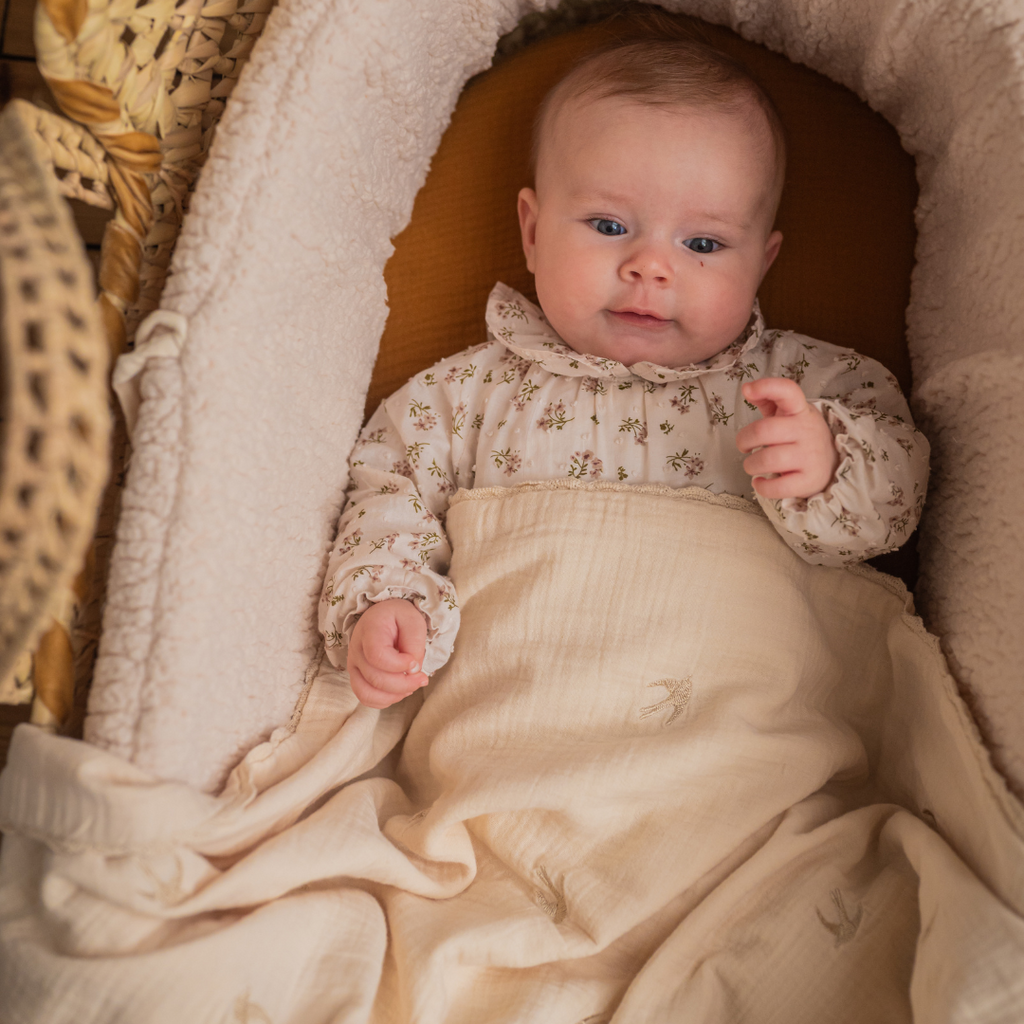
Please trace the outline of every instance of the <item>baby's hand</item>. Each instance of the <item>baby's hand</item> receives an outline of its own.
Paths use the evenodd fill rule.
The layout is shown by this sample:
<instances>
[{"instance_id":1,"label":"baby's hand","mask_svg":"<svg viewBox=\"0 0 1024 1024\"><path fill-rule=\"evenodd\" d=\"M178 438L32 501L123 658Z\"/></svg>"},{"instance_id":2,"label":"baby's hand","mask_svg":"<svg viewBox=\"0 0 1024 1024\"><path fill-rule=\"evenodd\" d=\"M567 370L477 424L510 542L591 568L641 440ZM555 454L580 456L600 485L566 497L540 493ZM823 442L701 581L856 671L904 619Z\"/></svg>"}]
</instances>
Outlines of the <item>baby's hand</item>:
<instances>
[{"instance_id":1,"label":"baby's hand","mask_svg":"<svg viewBox=\"0 0 1024 1024\"><path fill-rule=\"evenodd\" d=\"M352 690L360 702L372 708L383 709L401 700L430 681L421 669L425 653L426 623L423 615L411 602L403 599L392 599L373 604L358 620L353 630L348 653L347 664Z\"/></svg>"},{"instance_id":2,"label":"baby's hand","mask_svg":"<svg viewBox=\"0 0 1024 1024\"><path fill-rule=\"evenodd\" d=\"M764 418L745 427L736 434L738 449L744 453L754 452L743 463L744 470L753 478L753 486L758 494L771 500L793 497L804 498L820 493L831 481L840 461L830 429L819 411L808 403L798 383L786 378L765 378L743 385L743 394L750 403L756 405ZM779 474L767 480L762 474Z\"/></svg>"}]
</instances>

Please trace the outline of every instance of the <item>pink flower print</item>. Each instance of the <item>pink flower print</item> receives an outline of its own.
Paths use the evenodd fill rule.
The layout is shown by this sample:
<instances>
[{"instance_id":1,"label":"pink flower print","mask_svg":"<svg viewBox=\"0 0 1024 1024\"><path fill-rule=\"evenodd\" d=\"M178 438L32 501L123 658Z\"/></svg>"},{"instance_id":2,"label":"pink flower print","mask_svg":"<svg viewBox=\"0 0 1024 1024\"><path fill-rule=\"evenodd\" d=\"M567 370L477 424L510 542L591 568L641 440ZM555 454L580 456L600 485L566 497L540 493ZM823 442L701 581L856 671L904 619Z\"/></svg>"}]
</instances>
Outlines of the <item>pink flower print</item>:
<instances>
[{"instance_id":1,"label":"pink flower print","mask_svg":"<svg viewBox=\"0 0 1024 1024\"><path fill-rule=\"evenodd\" d=\"M696 385L691 384L681 386L678 394L674 396L670 399L670 405L678 410L681 414L685 414L689 412L691 407L696 401L694 393L697 389Z\"/></svg>"},{"instance_id":2,"label":"pink flower print","mask_svg":"<svg viewBox=\"0 0 1024 1024\"><path fill-rule=\"evenodd\" d=\"M857 524L858 517L841 505L841 511L833 520L833 526L838 526L842 532L852 536L858 536L861 530Z\"/></svg>"},{"instance_id":3,"label":"pink flower print","mask_svg":"<svg viewBox=\"0 0 1024 1024\"><path fill-rule=\"evenodd\" d=\"M879 418L884 419L884 414L877 411L877 399L873 396L862 401L851 404L848 409L851 419L856 419L863 415L870 415L877 419Z\"/></svg>"},{"instance_id":4,"label":"pink flower print","mask_svg":"<svg viewBox=\"0 0 1024 1024\"><path fill-rule=\"evenodd\" d=\"M387 430L384 428L380 428L365 435L360 442L361 444L384 443L387 438Z\"/></svg>"},{"instance_id":5,"label":"pink flower print","mask_svg":"<svg viewBox=\"0 0 1024 1024\"><path fill-rule=\"evenodd\" d=\"M909 524L912 516L912 510L908 509L898 516L893 517L889 519L888 524L890 529L900 533L906 533Z\"/></svg>"},{"instance_id":6,"label":"pink flower print","mask_svg":"<svg viewBox=\"0 0 1024 1024\"><path fill-rule=\"evenodd\" d=\"M419 466L419 460L423 450L427 447L426 442L414 442L407 446L406 451L406 458L413 467Z\"/></svg>"},{"instance_id":7,"label":"pink flower print","mask_svg":"<svg viewBox=\"0 0 1024 1024\"><path fill-rule=\"evenodd\" d=\"M406 558L402 558L400 564L405 570L416 573L422 573L422 567L421 563Z\"/></svg>"},{"instance_id":8,"label":"pink flower print","mask_svg":"<svg viewBox=\"0 0 1024 1024\"><path fill-rule=\"evenodd\" d=\"M519 394L511 400L511 405L518 411L523 411L526 402L532 401L533 394L540 389L540 385L536 385L530 380L526 380L523 384Z\"/></svg>"},{"instance_id":9,"label":"pink flower print","mask_svg":"<svg viewBox=\"0 0 1024 1024\"><path fill-rule=\"evenodd\" d=\"M432 407L427 404L414 400L410 403L408 414L410 418L417 418L413 425L416 430L424 431L433 428L437 423L437 416L431 410Z\"/></svg>"},{"instance_id":10,"label":"pink flower print","mask_svg":"<svg viewBox=\"0 0 1024 1024\"><path fill-rule=\"evenodd\" d=\"M504 319L517 319L528 323L528 316L526 311L518 301L513 300L507 302L503 301L496 303L495 308L498 316Z\"/></svg>"},{"instance_id":11,"label":"pink flower print","mask_svg":"<svg viewBox=\"0 0 1024 1024\"><path fill-rule=\"evenodd\" d=\"M424 533L412 535L409 546L414 551L420 551L420 560L422 564L427 564L431 553L441 542L440 534L435 531Z\"/></svg>"},{"instance_id":12,"label":"pink flower print","mask_svg":"<svg viewBox=\"0 0 1024 1024\"><path fill-rule=\"evenodd\" d=\"M537 422L538 426L547 431L554 429L561 431L566 424L573 421L574 417L566 417L566 407L563 400L556 403L550 403L545 407L544 414Z\"/></svg>"},{"instance_id":13,"label":"pink flower print","mask_svg":"<svg viewBox=\"0 0 1024 1024\"><path fill-rule=\"evenodd\" d=\"M446 375L444 379L447 384L458 382L463 383L475 375L476 369L475 365L470 365L464 368L456 366L451 368Z\"/></svg>"},{"instance_id":14,"label":"pink flower print","mask_svg":"<svg viewBox=\"0 0 1024 1024\"><path fill-rule=\"evenodd\" d=\"M607 387L602 379L586 376L581 379L581 390L588 393L600 394L602 395L607 393Z\"/></svg>"},{"instance_id":15,"label":"pink flower print","mask_svg":"<svg viewBox=\"0 0 1024 1024\"><path fill-rule=\"evenodd\" d=\"M378 493L382 495L396 494L399 490L399 486L395 483L390 481L379 487Z\"/></svg>"},{"instance_id":16,"label":"pink flower print","mask_svg":"<svg viewBox=\"0 0 1024 1024\"><path fill-rule=\"evenodd\" d=\"M725 371L726 378L730 380L741 380L747 379L754 380L754 375L758 369L757 364L753 362L743 363L737 362Z\"/></svg>"},{"instance_id":17,"label":"pink flower print","mask_svg":"<svg viewBox=\"0 0 1024 1024\"><path fill-rule=\"evenodd\" d=\"M351 551L361 543L363 539L362 531L359 528L352 533L344 537L337 551L338 554L343 557L348 555Z\"/></svg>"},{"instance_id":18,"label":"pink flower print","mask_svg":"<svg viewBox=\"0 0 1024 1024\"><path fill-rule=\"evenodd\" d=\"M582 452L578 451L574 452L568 472L568 476L579 480L585 476L596 477L600 476L603 470L603 461L595 456L594 452L588 449Z\"/></svg>"},{"instance_id":19,"label":"pink flower print","mask_svg":"<svg viewBox=\"0 0 1024 1024\"><path fill-rule=\"evenodd\" d=\"M801 358L789 364L785 364L782 368L782 376L787 377L797 383L800 383L804 376L806 370L810 365L809 361L803 356L799 357Z\"/></svg>"},{"instance_id":20,"label":"pink flower print","mask_svg":"<svg viewBox=\"0 0 1024 1024\"><path fill-rule=\"evenodd\" d=\"M404 459L393 463L391 470L394 473L410 479L413 477L414 471L412 466L407 459Z\"/></svg>"},{"instance_id":21,"label":"pink flower print","mask_svg":"<svg viewBox=\"0 0 1024 1024\"><path fill-rule=\"evenodd\" d=\"M506 373L510 371L521 378L524 377L533 365L532 361L524 358L507 349L503 354L500 360L501 364L507 367Z\"/></svg>"},{"instance_id":22,"label":"pink flower print","mask_svg":"<svg viewBox=\"0 0 1024 1024\"><path fill-rule=\"evenodd\" d=\"M699 452L689 453L689 449L685 449L666 457L666 463L676 472L683 471L685 477L691 479L699 475L704 470L704 461L700 456Z\"/></svg>"},{"instance_id":23,"label":"pink flower print","mask_svg":"<svg viewBox=\"0 0 1024 1024\"><path fill-rule=\"evenodd\" d=\"M819 539L818 536L804 529L805 541L801 542L801 548L808 554L821 554L824 550L821 545L814 543Z\"/></svg>"},{"instance_id":24,"label":"pink flower print","mask_svg":"<svg viewBox=\"0 0 1024 1024\"><path fill-rule=\"evenodd\" d=\"M454 494L457 489L456 485L452 483L448 475L444 469L437 464L435 458L428 469L429 474L439 479L438 492L444 495Z\"/></svg>"},{"instance_id":25,"label":"pink flower print","mask_svg":"<svg viewBox=\"0 0 1024 1024\"><path fill-rule=\"evenodd\" d=\"M736 414L726 412L722 398L716 394L712 393L709 400L709 408L712 425L727 425L729 420Z\"/></svg>"},{"instance_id":26,"label":"pink flower print","mask_svg":"<svg viewBox=\"0 0 1024 1024\"><path fill-rule=\"evenodd\" d=\"M491 455L496 467L502 469L505 475L510 476L514 475L520 469L521 463L521 455L519 451L508 448L501 450L492 450Z\"/></svg>"},{"instance_id":27,"label":"pink flower print","mask_svg":"<svg viewBox=\"0 0 1024 1024\"><path fill-rule=\"evenodd\" d=\"M913 454L914 448L913 443L907 439L903 438L897 438L896 440L898 445L909 455Z\"/></svg>"},{"instance_id":28,"label":"pink flower print","mask_svg":"<svg viewBox=\"0 0 1024 1024\"><path fill-rule=\"evenodd\" d=\"M351 573L349 578L354 581L360 578L365 578L373 582L380 582L382 577L381 575L384 565L364 565L357 568Z\"/></svg>"},{"instance_id":29,"label":"pink flower print","mask_svg":"<svg viewBox=\"0 0 1024 1024\"><path fill-rule=\"evenodd\" d=\"M638 445L646 444L648 436L648 430L646 425L641 422L638 418L629 417L622 420L619 428L619 432L631 433L634 438L634 442Z\"/></svg>"},{"instance_id":30,"label":"pink flower print","mask_svg":"<svg viewBox=\"0 0 1024 1024\"><path fill-rule=\"evenodd\" d=\"M461 438L467 411L467 406L465 402L459 402L453 410L451 425L452 434L457 437Z\"/></svg>"},{"instance_id":31,"label":"pink flower print","mask_svg":"<svg viewBox=\"0 0 1024 1024\"><path fill-rule=\"evenodd\" d=\"M894 482L890 482L890 487L892 498L887 504L894 507L902 507L904 504L904 490Z\"/></svg>"}]
</instances>

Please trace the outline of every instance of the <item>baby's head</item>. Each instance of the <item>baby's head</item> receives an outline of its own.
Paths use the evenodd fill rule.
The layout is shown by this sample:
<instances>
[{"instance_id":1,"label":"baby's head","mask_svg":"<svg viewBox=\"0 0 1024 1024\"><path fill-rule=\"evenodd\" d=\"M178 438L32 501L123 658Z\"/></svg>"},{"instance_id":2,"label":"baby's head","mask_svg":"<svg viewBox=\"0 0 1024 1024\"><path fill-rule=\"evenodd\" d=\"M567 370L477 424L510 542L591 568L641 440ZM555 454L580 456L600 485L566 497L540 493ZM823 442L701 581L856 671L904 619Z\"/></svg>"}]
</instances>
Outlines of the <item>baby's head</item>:
<instances>
[{"instance_id":1,"label":"baby's head","mask_svg":"<svg viewBox=\"0 0 1024 1024\"><path fill-rule=\"evenodd\" d=\"M757 289L781 245L781 234L772 229L784 177L785 153L781 125L771 102L743 68L716 50L692 40L630 42L601 51L580 62L548 95L539 113L534 142L535 188L519 192L519 215L528 267L535 276L538 299L553 329L575 350L630 364L646 360L673 367L709 359L738 338L749 319Z\"/></svg>"}]
</instances>

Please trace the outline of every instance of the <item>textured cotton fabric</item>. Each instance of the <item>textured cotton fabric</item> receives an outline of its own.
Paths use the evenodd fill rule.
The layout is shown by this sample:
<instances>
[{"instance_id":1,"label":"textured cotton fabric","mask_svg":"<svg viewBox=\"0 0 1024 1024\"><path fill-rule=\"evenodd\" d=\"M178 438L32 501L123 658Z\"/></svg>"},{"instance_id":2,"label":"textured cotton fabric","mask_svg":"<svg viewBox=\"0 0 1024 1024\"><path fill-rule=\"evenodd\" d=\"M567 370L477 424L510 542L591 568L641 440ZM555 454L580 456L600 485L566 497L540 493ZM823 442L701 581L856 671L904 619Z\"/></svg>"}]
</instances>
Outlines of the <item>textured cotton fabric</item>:
<instances>
[{"instance_id":1,"label":"textured cotton fabric","mask_svg":"<svg viewBox=\"0 0 1024 1024\"><path fill-rule=\"evenodd\" d=\"M745 496L759 502L786 543L811 564L849 565L900 546L917 525L926 496L929 444L914 424L895 377L877 362L858 353L789 331L767 330L756 304L745 332L730 347L701 363L674 369L646 362L629 365L571 350L555 333L539 308L513 290L498 283L487 304L488 342L440 361L383 402L361 434L350 462L351 492L328 567L319 620L332 661L343 668L353 622L372 602L396 598L412 599L429 622L424 670L432 673L447 660L458 629L458 599L446 572L452 553L443 526L450 496L460 487L510 486L529 480L573 479L702 486L711 492ZM830 427L840 462L826 489L806 499L763 500L754 491L735 440L738 430L762 416L741 394L744 381L780 376L796 382Z\"/></svg>"},{"instance_id":2,"label":"textured cotton fabric","mask_svg":"<svg viewBox=\"0 0 1024 1024\"><path fill-rule=\"evenodd\" d=\"M219 798L153 776L96 748L20 726L0 789L0 983L7 1020L56 1024L254 1020L286 1024L473 1024L479 1021L745 1024L1014 1022L1024 1016L1024 811L994 772L938 650L912 613L902 584L871 570L813 567L795 555L753 503L708 491L565 481L456 494L447 519L464 616L454 658L422 692L380 713L357 704L342 674L326 666L309 689L294 731L282 730L246 757ZM408 727L400 759L368 773Z\"/></svg>"}]
</instances>

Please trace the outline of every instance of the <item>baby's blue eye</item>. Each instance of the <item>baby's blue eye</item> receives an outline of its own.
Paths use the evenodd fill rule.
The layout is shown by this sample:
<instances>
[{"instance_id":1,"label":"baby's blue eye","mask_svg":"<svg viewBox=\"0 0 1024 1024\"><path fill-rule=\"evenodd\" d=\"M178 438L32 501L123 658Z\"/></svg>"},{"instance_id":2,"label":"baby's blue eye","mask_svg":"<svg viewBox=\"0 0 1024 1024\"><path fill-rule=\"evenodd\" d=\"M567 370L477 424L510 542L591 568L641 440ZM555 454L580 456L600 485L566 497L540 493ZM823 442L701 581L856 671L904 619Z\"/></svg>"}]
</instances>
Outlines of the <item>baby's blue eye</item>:
<instances>
[{"instance_id":1,"label":"baby's blue eye","mask_svg":"<svg viewBox=\"0 0 1024 1024\"><path fill-rule=\"evenodd\" d=\"M709 238L702 237L686 239L683 243L686 247L699 254L708 254L716 251L721 248L721 244Z\"/></svg>"},{"instance_id":2,"label":"baby's blue eye","mask_svg":"<svg viewBox=\"0 0 1024 1024\"><path fill-rule=\"evenodd\" d=\"M619 236L626 233L626 228L622 225L614 220L602 218L595 218L587 222L599 233L610 236Z\"/></svg>"}]
</instances>

